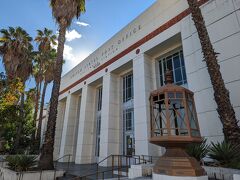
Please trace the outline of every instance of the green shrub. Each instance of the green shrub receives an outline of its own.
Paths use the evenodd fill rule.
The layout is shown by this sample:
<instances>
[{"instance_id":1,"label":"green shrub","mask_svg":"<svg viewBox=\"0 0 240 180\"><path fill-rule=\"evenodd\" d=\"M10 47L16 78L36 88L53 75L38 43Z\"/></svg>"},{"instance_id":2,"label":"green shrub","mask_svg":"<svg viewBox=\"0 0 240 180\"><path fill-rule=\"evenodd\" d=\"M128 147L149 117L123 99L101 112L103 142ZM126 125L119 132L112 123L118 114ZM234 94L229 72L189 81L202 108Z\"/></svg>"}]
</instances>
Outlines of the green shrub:
<instances>
[{"instance_id":1,"label":"green shrub","mask_svg":"<svg viewBox=\"0 0 240 180\"><path fill-rule=\"evenodd\" d=\"M206 158L206 156L209 151L209 145L207 144L207 140L205 139L203 139L201 143L197 144L196 143L188 145L186 149L186 151L188 154L190 156L195 158L199 161L201 161L205 156Z\"/></svg>"},{"instance_id":2,"label":"green shrub","mask_svg":"<svg viewBox=\"0 0 240 180\"><path fill-rule=\"evenodd\" d=\"M239 164L240 158L240 146L236 145L234 145L225 141L221 142L223 143L219 143L219 142L215 144L213 143L211 143L211 147L208 156L209 154L209 157L217 162L220 166L232 168L239 168L240 166L240 162Z\"/></svg>"},{"instance_id":3,"label":"green shrub","mask_svg":"<svg viewBox=\"0 0 240 180\"><path fill-rule=\"evenodd\" d=\"M9 168L15 171L26 171L34 167L37 163L37 156L21 155L10 155L12 156L7 156L6 158L7 164Z\"/></svg>"}]
</instances>

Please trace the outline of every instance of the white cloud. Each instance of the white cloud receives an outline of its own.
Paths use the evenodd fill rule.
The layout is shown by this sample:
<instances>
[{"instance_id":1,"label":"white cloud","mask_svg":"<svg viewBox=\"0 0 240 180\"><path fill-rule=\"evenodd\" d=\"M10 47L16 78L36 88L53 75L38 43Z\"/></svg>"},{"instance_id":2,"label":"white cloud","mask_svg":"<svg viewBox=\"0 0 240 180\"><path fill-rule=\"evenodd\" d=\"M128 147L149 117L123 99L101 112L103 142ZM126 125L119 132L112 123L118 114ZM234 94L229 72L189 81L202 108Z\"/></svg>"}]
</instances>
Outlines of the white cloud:
<instances>
[{"instance_id":1,"label":"white cloud","mask_svg":"<svg viewBox=\"0 0 240 180\"><path fill-rule=\"evenodd\" d=\"M63 74L64 74L69 71L78 64L86 58L93 52L89 51L83 50L76 51L79 53L75 53L73 50L73 46L72 48L70 45L65 44L64 46L63 59L65 60L65 64L63 66ZM57 45L53 45L53 48L57 49L58 43L57 41Z\"/></svg>"},{"instance_id":2,"label":"white cloud","mask_svg":"<svg viewBox=\"0 0 240 180\"><path fill-rule=\"evenodd\" d=\"M77 24L77 25L86 27L87 26L91 26L87 23L78 21L74 23Z\"/></svg>"},{"instance_id":3,"label":"white cloud","mask_svg":"<svg viewBox=\"0 0 240 180\"><path fill-rule=\"evenodd\" d=\"M75 61L75 55L74 57L72 50L73 52L73 48L70 46L65 44L64 47L64 53L63 54L64 60L71 61Z\"/></svg>"},{"instance_id":4,"label":"white cloud","mask_svg":"<svg viewBox=\"0 0 240 180\"><path fill-rule=\"evenodd\" d=\"M66 62L64 66L65 66L65 70L68 71L70 70L82 61L87 57L88 57L91 52L82 51L80 50L78 54L76 54L73 52L73 48L70 46L65 44L64 48L64 52L63 55L64 59Z\"/></svg>"},{"instance_id":5,"label":"white cloud","mask_svg":"<svg viewBox=\"0 0 240 180\"><path fill-rule=\"evenodd\" d=\"M80 35L74 28L74 30L68 31L66 31L66 41L68 42L72 41L76 39L78 39L82 37L81 33Z\"/></svg>"}]
</instances>

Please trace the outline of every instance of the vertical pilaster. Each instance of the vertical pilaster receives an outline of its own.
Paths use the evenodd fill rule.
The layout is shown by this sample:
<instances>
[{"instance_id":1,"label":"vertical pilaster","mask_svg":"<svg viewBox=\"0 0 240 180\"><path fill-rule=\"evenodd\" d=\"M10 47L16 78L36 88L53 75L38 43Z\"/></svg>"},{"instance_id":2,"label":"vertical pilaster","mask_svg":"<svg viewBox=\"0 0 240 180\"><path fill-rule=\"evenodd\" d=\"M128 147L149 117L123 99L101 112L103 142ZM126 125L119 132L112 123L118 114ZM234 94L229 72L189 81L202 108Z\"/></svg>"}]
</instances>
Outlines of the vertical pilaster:
<instances>
[{"instance_id":1,"label":"vertical pilaster","mask_svg":"<svg viewBox=\"0 0 240 180\"><path fill-rule=\"evenodd\" d=\"M55 160L59 157L60 153L61 141L63 126L64 121L64 117L66 104L66 100L61 100L60 102L59 100L58 107L58 114L56 124L55 136L54 149L54 158Z\"/></svg>"},{"instance_id":2,"label":"vertical pilaster","mask_svg":"<svg viewBox=\"0 0 240 180\"><path fill-rule=\"evenodd\" d=\"M100 146L100 155L99 160L101 160L112 154L120 154L120 138L122 138L120 129L120 111L119 113L120 105L120 94L119 79L120 79L117 75L109 73L103 77L103 97L102 104L103 102L102 111L102 121L101 125ZM111 162L107 161L106 161L101 165L107 165Z\"/></svg>"},{"instance_id":3,"label":"vertical pilaster","mask_svg":"<svg viewBox=\"0 0 240 180\"><path fill-rule=\"evenodd\" d=\"M94 131L95 113L95 102L96 92L94 88L90 86L84 86L82 89L81 102L78 132L77 147L76 154L75 163L80 164L86 164L93 163L95 162L95 158L94 154L95 150L95 137L93 131Z\"/></svg>"},{"instance_id":4,"label":"vertical pilaster","mask_svg":"<svg viewBox=\"0 0 240 180\"><path fill-rule=\"evenodd\" d=\"M77 129L76 125L77 121L77 119L78 103L79 97L76 95L71 95L69 110L68 119L67 129L65 141L64 155L69 154L71 154L72 155L70 159L71 162L74 161L74 148L76 148L74 144L75 142L75 132ZM67 156L66 158L68 158Z\"/></svg>"},{"instance_id":5,"label":"vertical pilaster","mask_svg":"<svg viewBox=\"0 0 240 180\"><path fill-rule=\"evenodd\" d=\"M152 73L153 69L153 61L151 58L144 54L139 54L133 61L134 95L134 110L135 132L135 141L136 155L158 155L159 151L159 150L156 146L149 143L150 129L150 109L149 98L150 92L155 89L153 88L156 86L154 82L155 78Z\"/></svg>"},{"instance_id":6,"label":"vertical pilaster","mask_svg":"<svg viewBox=\"0 0 240 180\"><path fill-rule=\"evenodd\" d=\"M71 129L75 128L74 127L74 125L73 125L76 120L76 111L77 97L74 95L70 94L67 96L66 105L64 119L62 133L61 142L59 158L67 154L71 154L72 153L73 141L73 137L71 137ZM65 159L61 160L63 161L67 160Z\"/></svg>"}]
</instances>

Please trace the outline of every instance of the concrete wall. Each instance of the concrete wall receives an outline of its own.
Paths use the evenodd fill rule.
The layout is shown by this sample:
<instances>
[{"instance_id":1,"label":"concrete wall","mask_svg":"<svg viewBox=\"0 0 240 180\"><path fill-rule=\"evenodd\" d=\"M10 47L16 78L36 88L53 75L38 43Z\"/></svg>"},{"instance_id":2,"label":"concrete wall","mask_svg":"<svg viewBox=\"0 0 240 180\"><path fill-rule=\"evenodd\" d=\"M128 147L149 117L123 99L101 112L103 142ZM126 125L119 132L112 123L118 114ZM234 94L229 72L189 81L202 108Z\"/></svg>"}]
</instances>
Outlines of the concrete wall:
<instances>
[{"instance_id":1,"label":"concrete wall","mask_svg":"<svg viewBox=\"0 0 240 180\"><path fill-rule=\"evenodd\" d=\"M21 179L28 180L51 180L49 179L53 180L57 178L58 177L62 177L64 173L64 171L57 171L55 172L50 170L48 171L44 171L40 172L36 171L22 172L21 173L10 170L9 169L0 167L0 180L17 180Z\"/></svg>"},{"instance_id":2,"label":"concrete wall","mask_svg":"<svg viewBox=\"0 0 240 180\"><path fill-rule=\"evenodd\" d=\"M240 98L239 94L240 84L240 73L239 69L240 65L240 37L239 10L237 4L237 0L233 1L229 0L220 1L217 0L211 1L202 7L202 10L209 34L214 47L215 51L219 53L218 58L223 78L227 88L230 92L230 97L238 119L240 118ZM213 91L208 72L206 67L206 63L203 61L203 57L200 42L195 28L190 16L187 16L181 23L181 31L183 46L183 50L185 58L188 86L195 94L195 100L201 132L202 136L208 137L210 141L219 141L223 139L222 128L216 109L216 104L214 100Z\"/></svg>"}]
</instances>

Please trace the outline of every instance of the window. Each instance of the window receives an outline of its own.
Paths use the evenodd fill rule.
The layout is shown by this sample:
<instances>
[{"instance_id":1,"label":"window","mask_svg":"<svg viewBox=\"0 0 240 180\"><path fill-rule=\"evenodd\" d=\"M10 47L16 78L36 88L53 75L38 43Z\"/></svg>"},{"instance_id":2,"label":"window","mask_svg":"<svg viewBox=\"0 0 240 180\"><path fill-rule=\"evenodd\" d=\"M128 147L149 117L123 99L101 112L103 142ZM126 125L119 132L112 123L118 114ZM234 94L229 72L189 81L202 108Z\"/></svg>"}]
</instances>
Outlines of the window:
<instances>
[{"instance_id":1,"label":"window","mask_svg":"<svg viewBox=\"0 0 240 180\"><path fill-rule=\"evenodd\" d=\"M182 50L179 51L166 57L161 58L159 62L159 66L160 82L160 86L163 86L165 81L165 73L167 69L173 72L173 79L175 84L178 85L182 85L187 84L186 74L185 67L183 52Z\"/></svg>"},{"instance_id":2,"label":"window","mask_svg":"<svg viewBox=\"0 0 240 180\"><path fill-rule=\"evenodd\" d=\"M123 94L123 119L122 117L123 123L123 154L128 155L134 155L135 153L135 147L134 128L134 116L133 101L130 101L134 98L133 87L133 74L131 73L132 74L128 74L123 77L123 84L122 88Z\"/></svg>"},{"instance_id":3,"label":"window","mask_svg":"<svg viewBox=\"0 0 240 180\"><path fill-rule=\"evenodd\" d=\"M130 74L123 77L123 102L126 102L132 99L133 99L133 74Z\"/></svg>"},{"instance_id":4,"label":"window","mask_svg":"<svg viewBox=\"0 0 240 180\"><path fill-rule=\"evenodd\" d=\"M102 107L102 88L101 86L98 90L98 94L97 98L98 96L97 107L97 111L101 111Z\"/></svg>"},{"instance_id":5,"label":"window","mask_svg":"<svg viewBox=\"0 0 240 180\"><path fill-rule=\"evenodd\" d=\"M97 117L97 121L96 136L96 146L95 153L96 157L99 157L100 151L100 141L101 127L101 116L99 116Z\"/></svg>"},{"instance_id":6,"label":"window","mask_svg":"<svg viewBox=\"0 0 240 180\"><path fill-rule=\"evenodd\" d=\"M130 109L126 109L123 113L123 117L125 125L125 131L133 131L134 129L133 125L134 125L133 119L134 121L133 115L134 113L132 112L134 112L132 108Z\"/></svg>"},{"instance_id":7,"label":"window","mask_svg":"<svg viewBox=\"0 0 240 180\"><path fill-rule=\"evenodd\" d=\"M102 101L102 87L101 87L97 89L97 105L96 120L96 146L95 153L96 157L99 157L100 149L100 142L101 126L101 117Z\"/></svg>"}]
</instances>

